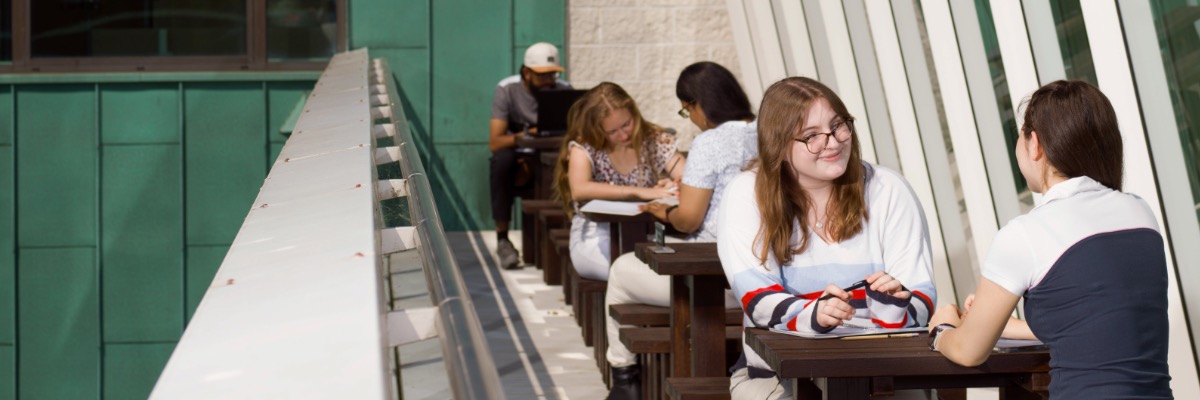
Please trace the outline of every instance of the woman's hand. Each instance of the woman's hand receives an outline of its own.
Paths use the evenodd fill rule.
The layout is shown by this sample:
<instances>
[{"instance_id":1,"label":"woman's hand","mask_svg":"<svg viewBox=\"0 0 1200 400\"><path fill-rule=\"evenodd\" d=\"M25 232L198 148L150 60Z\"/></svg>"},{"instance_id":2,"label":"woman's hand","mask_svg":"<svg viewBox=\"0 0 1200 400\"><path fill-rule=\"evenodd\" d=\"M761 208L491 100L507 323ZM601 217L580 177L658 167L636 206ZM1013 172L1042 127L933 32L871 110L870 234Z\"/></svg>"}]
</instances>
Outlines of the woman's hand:
<instances>
[{"instance_id":1,"label":"woman's hand","mask_svg":"<svg viewBox=\"0 0 1200 400\"><path fill-rule=\"evenodd\" d=\"M666 187L654 186L656 187L642 188L632 188L634 196L639 200L649 201L673 196L675 191Z\"/></svg>"},{"instance_id":2,"label":"woman's hand","mask_svg":"<svg viewBox=\"0 0 1200 400\"><path fill-rule=\"evenodd\" d=\"M960 311L957 305L953 304L945 304L937 309L933 316L930 319L928 324L930 331L935 327L941 324L946 323L956 326L956 327L961 326L962 321Z\"/></svg>"},{"instance_id":3,"label":"woman's hand","mask_svg":"<svg viewBox=\"0 0 1200 400\"><path fill-rule=\"evenodd\" d=\"M666 210L670 207L666 204L657 202L652 202L638 206L639 210L650 214L660 221L669 222Z\"/></svg>"},{"instance_id":4,"label":"woman's hand","mask_svg":"<svg viewBox=\"0 0 1200 400\"><path fill-rule=\"evenodd\" d=\"M899 299L909 299L911 296L911 292L904 289L901 283L893 277L882 271L878 271L868 276L865 279L869 285L869 289L873 291L880 292Z\"/></svg>"},{"instance_id":5,"label":"woman's hand","mask_svg":"<svg viewBox=\"0 0 1200 400\"><path fill-rule=\"evenodd\" d=\"M829 284L822 296L829 295L834 296L828 299L819 301L815 306L816 320L821 327L827 328L839 326L853 318L856 310L849 304L850 298L850 294L833 284Z\"/></svg>"}]
</instances>

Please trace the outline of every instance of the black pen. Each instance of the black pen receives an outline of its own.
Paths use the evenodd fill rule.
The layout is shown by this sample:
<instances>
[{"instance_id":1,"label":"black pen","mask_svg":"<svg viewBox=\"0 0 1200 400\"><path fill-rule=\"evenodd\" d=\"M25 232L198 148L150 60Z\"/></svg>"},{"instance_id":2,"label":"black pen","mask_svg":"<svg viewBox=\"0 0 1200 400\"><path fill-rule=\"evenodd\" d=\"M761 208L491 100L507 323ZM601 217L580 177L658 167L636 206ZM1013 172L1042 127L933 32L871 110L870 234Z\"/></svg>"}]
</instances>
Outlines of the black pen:
<instances>
[{"instance_id":1,"label":"black pen","mask_svg":"<svg viewBox=\"0 0 1200 400\"><path fill-rule=\"evenodd\" d=\"M842 289L844 291L848 293L856 289L862 288L868 286L868 283L865 279L860 281L856 282L847 287ZM824 295L817 299L820 301L827 300L834 297L832 293Z\"/></svg>"}]
</instances>

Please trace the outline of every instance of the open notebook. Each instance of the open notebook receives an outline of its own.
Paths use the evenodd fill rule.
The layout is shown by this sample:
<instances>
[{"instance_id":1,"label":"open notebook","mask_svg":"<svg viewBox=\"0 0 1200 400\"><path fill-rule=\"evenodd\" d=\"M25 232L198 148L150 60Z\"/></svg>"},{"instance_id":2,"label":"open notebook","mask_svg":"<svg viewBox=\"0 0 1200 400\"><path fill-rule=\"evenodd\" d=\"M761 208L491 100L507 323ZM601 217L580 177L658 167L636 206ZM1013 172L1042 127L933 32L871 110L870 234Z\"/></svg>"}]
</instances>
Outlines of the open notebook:
<instances>
[{"instance_id":1,"label":"open notebook","mask_svg":"<svg viewBox=\"0 0 1200 400\"><path fill-rule=\"evenodd\" d=\"M770 331L811 339L828 339L872 335L878 335L899 334L919 332L925 332L929 329L925 327L897 328L889 328L846 326L840 326L827 333L798 332L796 331L780 330L772 327Z\"/></svg>"}]
</instances>

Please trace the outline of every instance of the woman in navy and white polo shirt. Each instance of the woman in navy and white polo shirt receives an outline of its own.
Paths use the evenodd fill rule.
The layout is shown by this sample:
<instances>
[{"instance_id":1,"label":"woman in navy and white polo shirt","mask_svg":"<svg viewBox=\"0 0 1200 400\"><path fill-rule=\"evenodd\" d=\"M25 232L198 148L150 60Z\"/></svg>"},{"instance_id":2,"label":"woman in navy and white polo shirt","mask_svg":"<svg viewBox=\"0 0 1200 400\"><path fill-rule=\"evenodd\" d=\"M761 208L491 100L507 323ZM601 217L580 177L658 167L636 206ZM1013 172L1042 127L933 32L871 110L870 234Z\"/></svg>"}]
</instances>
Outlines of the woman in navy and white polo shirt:
<instances>
[{"instance_id":1,"label":"woman in navy and white polo shirt","mask_svg":"<svg viewBox=\"0 0 1200 400\"><path fill-rule=\"evenodd\" d=\"M1017 163L1031 190L1045 195L1031 212L1008 223L997 235L981 268L983 276L973 299L968 299L963 315L955 305L943 305L931 319L931 346L956 363L973 367L985 361L998 337L1039 338L1050 348L1051 383L1049 389L1051 398L1103 399L1107 398L1172 399L1168 366L1167 274L1163 239L1148 203L1135 195L1121 192L1123 164L1122 141L1113 107L1098 89L1082 81L1056 81L1039 88L1028 100L1025 121L1016 146ZM1020 297L1025 296L1025 321L1009 317Z\"/></svg>"}]
</instances>

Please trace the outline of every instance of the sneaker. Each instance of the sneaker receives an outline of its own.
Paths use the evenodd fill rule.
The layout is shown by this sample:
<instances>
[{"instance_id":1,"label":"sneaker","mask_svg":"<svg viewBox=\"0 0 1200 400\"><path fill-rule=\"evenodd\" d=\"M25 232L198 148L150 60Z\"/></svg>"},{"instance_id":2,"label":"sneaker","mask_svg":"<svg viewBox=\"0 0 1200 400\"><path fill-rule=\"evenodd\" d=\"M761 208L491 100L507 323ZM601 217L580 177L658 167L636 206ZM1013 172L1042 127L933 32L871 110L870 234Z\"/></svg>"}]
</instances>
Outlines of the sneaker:
<instances>
[{"instance_id":1,"label":"sneaker","mask_svg":"<svg viewBox=\"0 0 1200 400\"><path fill-rule=\"evenodd\" d=\"M500 266L505 269L513 269L520 268L519 255L511 241L506 239L498 241L497 245L497 255L500 260Z\"/></svg>"}]
</instances>

